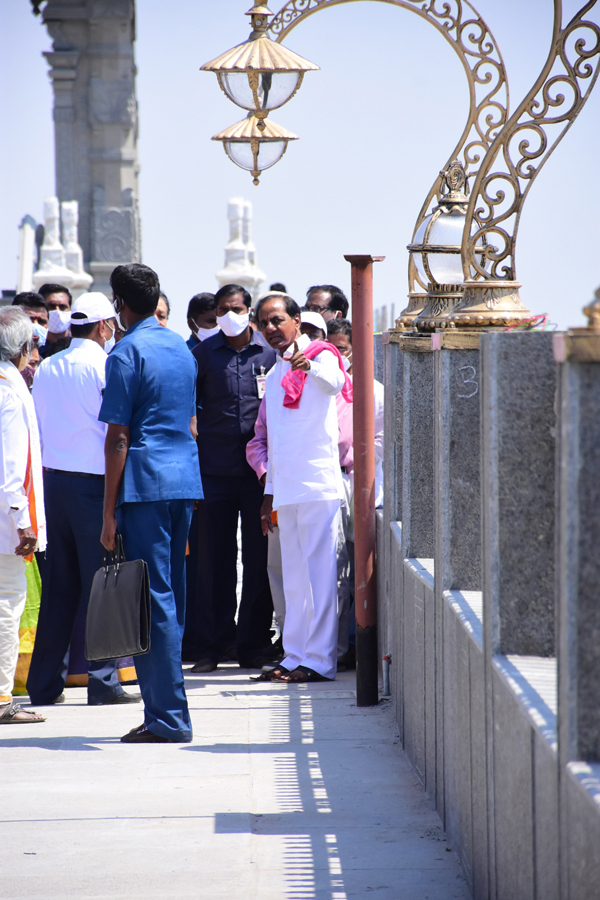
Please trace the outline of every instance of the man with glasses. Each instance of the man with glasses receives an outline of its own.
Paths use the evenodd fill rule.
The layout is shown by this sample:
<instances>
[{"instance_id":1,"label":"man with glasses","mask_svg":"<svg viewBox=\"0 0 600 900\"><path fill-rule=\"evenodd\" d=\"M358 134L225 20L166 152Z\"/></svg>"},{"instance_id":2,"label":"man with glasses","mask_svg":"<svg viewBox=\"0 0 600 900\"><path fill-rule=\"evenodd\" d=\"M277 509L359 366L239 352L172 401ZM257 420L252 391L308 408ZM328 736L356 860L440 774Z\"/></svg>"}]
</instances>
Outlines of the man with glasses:
<instances>
[{"instance_id":1,"label":"man with glasses","mask_svg":"<svg viewBox=\"0 0 600 900\"><path fill-rule=\"evenodd\" d=\"M334 285L325 284L312 286L308 289L306 303L303 309L311 312L320 314L327 323L334 319L346 318L349 307L349 303L347 298L342 290Z\"/></svg>"}]
</instances>

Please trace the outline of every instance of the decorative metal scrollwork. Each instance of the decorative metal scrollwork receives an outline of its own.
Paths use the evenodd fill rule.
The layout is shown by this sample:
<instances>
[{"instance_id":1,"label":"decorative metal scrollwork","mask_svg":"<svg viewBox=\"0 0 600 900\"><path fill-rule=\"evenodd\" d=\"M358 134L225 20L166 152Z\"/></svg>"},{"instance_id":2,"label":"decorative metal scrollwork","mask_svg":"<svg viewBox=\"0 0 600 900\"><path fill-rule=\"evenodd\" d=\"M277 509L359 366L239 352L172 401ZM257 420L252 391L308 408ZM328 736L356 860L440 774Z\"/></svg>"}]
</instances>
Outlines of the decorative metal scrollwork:
<instances>
[{"instance_id":1,"label":"decorative metal scrollwork","mask_svg":"<svg viewBox=\"0 0 600 900\"><path fill-rule=\"evenodd\" d=\"M465 280L516 281L515 260L515 245L523 203L539 171L580 112L596 81L600 70L600 26L584 17L598 0L587 2L563 29L562 24L562 0L555 0L553 35L550 53L536 82L497 136L474 180L467 215L477 225L471 233L465 228L462 251ZM486 244L485 255L475 255L474 248L482 242Z\"/></svg>"},{"instance_id":2,"label":"decorative metal scrollwork","mask_svg":"<svg viewBox=\"0 0 600 900\"><path fill-rule=\"evenodd\" d=\"M507 120L509 101L507 76L501 54L491 31L473 6L466 0L378 0L411 11L433 24L458 54L468 79L470 104L468 118L459 141L450 154L443 168L447 168L457 158L474 174ZM289 0L272 19L268 31L280 43L300 21L323 9L354 1L350 0ZM439 176L431 187L419 213L413 232L413 238L440 190ZM420 280L412 258L409 264L409 292L414 291L415 280L425 292L427 287Z\"/></svg>"}]
</instances>

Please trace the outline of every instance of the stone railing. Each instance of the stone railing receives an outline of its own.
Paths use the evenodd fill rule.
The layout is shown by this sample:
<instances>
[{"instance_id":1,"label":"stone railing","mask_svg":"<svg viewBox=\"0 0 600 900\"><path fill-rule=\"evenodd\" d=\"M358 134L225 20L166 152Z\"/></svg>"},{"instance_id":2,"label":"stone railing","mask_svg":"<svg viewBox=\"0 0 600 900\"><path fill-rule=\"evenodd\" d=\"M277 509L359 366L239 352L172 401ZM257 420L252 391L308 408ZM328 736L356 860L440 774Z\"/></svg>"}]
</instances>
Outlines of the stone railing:
<instances>
[{"instance_id":1,"label":"stone railing","mask_svg":"<svg viewBox=\"0 0 600 900\"><path fill-rule=\"evenodd\" d=\"M580 337L539 332L513 332L419 336L390 332L376 348L386 392L385 504L378 514L379 655L392 654L391 693L403 745L428 794L433 798L453 847L460 854L475 900L588 900L600 896L600 335L588 331Z\"/></svg>"}]
</instances>

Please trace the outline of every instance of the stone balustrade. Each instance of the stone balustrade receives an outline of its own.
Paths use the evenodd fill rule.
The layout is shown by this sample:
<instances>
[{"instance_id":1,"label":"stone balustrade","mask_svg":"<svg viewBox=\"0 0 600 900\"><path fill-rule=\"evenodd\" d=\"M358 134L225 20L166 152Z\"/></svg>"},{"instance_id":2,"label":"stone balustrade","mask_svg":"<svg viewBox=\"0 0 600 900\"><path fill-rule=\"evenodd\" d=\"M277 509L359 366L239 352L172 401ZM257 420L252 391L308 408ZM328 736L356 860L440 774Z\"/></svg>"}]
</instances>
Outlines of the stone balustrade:
<instances>
[{"instance_id":1,"label":"stone balustrade","mask_svg":"<svg viewBox=\"0 0 600 900\"><path fill-rule=\"evenodd\" d=\"M434 801L453 847L458 851L476 900L588 900L600 896L600 475L600 335L583 330L580 336L533 332L460 333L423 336L391 332L382 336L382 364L386 395L385 504L378 512L378 555L379 649L392 657L392 698L403 745L424 787Z\"/></svg>"}]
</instances>

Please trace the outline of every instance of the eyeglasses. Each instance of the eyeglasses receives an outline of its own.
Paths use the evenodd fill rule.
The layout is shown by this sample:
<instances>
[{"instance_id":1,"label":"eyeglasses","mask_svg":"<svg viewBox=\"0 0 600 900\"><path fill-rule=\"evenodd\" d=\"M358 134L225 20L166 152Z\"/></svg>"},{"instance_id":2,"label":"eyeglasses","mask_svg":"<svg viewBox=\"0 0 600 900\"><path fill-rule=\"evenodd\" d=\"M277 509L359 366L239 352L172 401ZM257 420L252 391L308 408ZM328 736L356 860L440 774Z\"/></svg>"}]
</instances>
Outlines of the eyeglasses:
<instances>
[{"instance_id":1,"label":"eyeglasses","mask_svg":"<svg viewBox=\"0 0 600 900\"><path fill-rule=\"evenodd\" d=\"M330 307L328 306L310 305L306 305L301 308L301 311L307 311L316 313L321 314L325 311L330 311Z\"/></svg>"}]
</instances>

